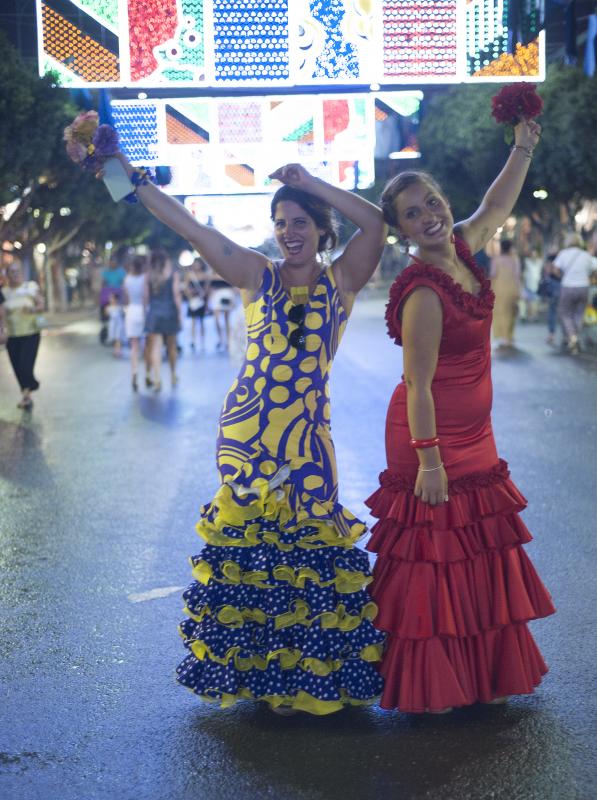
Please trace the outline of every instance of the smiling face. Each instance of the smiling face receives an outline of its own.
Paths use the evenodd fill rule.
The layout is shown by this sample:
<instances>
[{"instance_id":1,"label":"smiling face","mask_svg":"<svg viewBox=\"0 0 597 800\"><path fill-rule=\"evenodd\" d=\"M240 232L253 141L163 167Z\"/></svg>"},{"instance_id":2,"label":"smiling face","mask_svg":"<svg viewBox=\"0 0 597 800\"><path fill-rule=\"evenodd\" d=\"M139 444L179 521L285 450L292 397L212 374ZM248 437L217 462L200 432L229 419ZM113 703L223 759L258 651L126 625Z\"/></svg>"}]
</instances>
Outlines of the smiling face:
<instances>
[{"instance_id":1,"label":"smiling face","mask_svg":"<svg viewBox=\"0 0 597 800\"><path fill-rule=\"evenodd\" d=\"M296 202L289 200L282 200L277 203L274 216L274 231L276 239L285 260L289 264L301 265L313 260L318 252L319 242L324 231L317 227L312 217Z\"/></svg>"},{"instance_id":2,"label":"smiling face","mask_svg":"<svg viewBox=\"0 0 597 800\"><path fill-rule=\"evenodd\" d=\"M405 237L423 249L427 249L445 245L449 243L453 230L454 220L448 203L444 196L432 186L424 181L417 181L398 194L394 200L394 209L396 214L398 231Z\"/></svg>"}]
</instances>

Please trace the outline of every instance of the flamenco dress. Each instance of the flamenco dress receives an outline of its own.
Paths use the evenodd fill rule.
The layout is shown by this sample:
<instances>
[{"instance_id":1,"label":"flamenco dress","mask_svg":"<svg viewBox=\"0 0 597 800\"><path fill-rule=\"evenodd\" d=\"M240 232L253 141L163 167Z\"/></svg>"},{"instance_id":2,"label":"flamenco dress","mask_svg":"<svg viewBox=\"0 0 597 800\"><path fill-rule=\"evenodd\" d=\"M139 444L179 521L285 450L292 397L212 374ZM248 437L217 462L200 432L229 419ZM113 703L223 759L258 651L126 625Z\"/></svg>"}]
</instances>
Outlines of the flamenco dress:
<instances>
[{"instance_id":1,"label":"flamenco dress","mask_svg":"<svg viewBox=\"0 0 597 800\"><path fill-rule=\"evenodd\" d=\"M386 421L387 469L380 474L380 488L366 501L377 520L367 548L378 554L370 592L380 610L374 624L388 635L379 673L386 679L380 706L408 712L436 711L516 694L531 693L548 670L526 622L555 612L551 600L522 546L532 539L519 514L526 506L525 498L511 481L507 463L498 457L491 425L492 388L490 366L490 330L494 297L489 282L476 264L465 242L459 236L455 243L459 259L471 269L481 288L476 295L467 292L442 270L415 258L392 285L386 315L390 337L402 345L399 313L406 298L418 287L428 287L438 295L443 311L443 327L432 391L442 460L447 472L449 501L433 507L413 495L419 461L411 445L407 414L407 389L403 378L392 395Z\"/></svg>"},{"instance_id":2,"label":"flamenco dress","mask_svg":"<svg viewBox=\"0 0 597 800\"><path fill-rule=\"evenodd\" d=\"M266 265L261 290L245 311L248 341L245 361L225 400L220 419L217 446L217 461L221 484L213 500L202 508L197 531L206 542L200 554L191 559L194 580L184 593L186 617L179 629L189 653L177 669L177 680L205 700L227 707L242 699L265 701L271 705L327 715L346 706L370 703L381 694L382 682L374 663L381 657L383 637L371 624L377 610L365 588L371 577L367 554L353 546L366 527L339 503L334 448L330 430L329 372L347 321L330 268L323 270L304 307L305 350L291 346L288 336L300 326L287 318L294 304L282 285L278 264Z\"/></svg>"}]
</instances>

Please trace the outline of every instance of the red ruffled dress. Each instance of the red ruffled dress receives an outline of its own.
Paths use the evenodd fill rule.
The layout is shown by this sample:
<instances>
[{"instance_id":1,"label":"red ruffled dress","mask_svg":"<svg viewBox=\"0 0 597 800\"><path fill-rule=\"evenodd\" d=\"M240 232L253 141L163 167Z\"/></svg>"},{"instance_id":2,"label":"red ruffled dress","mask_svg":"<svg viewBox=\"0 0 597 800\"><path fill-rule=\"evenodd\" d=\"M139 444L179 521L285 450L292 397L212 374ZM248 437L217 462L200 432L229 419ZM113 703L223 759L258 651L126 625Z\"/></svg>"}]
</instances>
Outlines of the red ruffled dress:
<instances>
[{"instance_id":1,"label":"red ruffled dress","mask_svg":"<svg viewBox=\"0 0 597 800\"><path fill-rule=\"evenodd\" d=\"M490 330L494 295L463 240L456 238L458 257L470 268L481 286L478 296L466 292L443 271L417 259L393 282L386 314L389 334L402 345L399 312L404 301L415 288L426 285L438 294L443 310L443 329L437 366L432 385L441 455L449 478L449 501L434 508L413 495L418 463L416 452L410 447L404 379L396 388L390 402L386 424L387 469L380 474L380 488L366 501L377 519L368 549L378 554L370 591L380 610L374 624L388 635L380 671L386 682L380 706L408 712L436 711L508 695L532 693L548 669L525 623L555 612L550 597L521 545L532 539L519 514L527 502L510 479L507 463L498 458L491 425L492 388L490 366Z\"/></svg>"}]
</instances>

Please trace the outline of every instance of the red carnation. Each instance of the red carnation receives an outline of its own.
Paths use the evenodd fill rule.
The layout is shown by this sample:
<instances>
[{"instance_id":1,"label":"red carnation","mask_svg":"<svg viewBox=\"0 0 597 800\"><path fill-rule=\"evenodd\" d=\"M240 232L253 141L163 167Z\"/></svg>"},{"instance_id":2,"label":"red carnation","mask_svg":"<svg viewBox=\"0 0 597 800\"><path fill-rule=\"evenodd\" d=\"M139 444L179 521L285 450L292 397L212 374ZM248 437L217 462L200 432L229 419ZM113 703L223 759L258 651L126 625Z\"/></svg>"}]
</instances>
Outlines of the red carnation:
<instances>
[{"instance_id":1,"label":"red carnation","mask_svg":"<svg viewBox=\"0 0 597 800\"><path fill-rule=\"evenodd\" d=\"M540 114L543 106L543 101L536 91L536 85L524 82L504 86L492 99L492 114L498 123L502 123L514 126L522 119L532 119Z\"/></svg>"}]
</instances>

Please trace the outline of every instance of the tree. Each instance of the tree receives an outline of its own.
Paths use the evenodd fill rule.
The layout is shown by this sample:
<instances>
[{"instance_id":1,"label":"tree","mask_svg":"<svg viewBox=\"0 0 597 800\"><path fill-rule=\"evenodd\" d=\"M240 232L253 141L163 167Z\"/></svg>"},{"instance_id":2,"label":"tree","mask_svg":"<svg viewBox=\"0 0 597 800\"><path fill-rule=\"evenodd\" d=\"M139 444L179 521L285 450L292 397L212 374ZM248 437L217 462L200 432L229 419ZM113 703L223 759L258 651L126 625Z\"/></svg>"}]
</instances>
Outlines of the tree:
<instances>
[{"instance_id":1,"label":"tree","mask_svg":"<svg viewBox=\"0 0 597 800\"><path fill-rule=\"evenodd\" d=\"M583 201L597 198L597 149L594 144L597 127L597 81L584 75L580 69L553 64L548 70L546 80L537 88L544 101L544 109L540 121L543 127L542 137L515 210L528 216L547 242L558 234L562 216L572 220ZM429 170L445 188L457 219L465 218L477 207L484 193L501 168L507 156L502 127L497 125L491 115L491 98L498 88L494 85L464 85L453 87L433 97L426 107L422 121L419 139L423 158L423 167ZM547 199L539 199L533 195L538 188L547 191Z\"/></svg>"}]
</instances>

